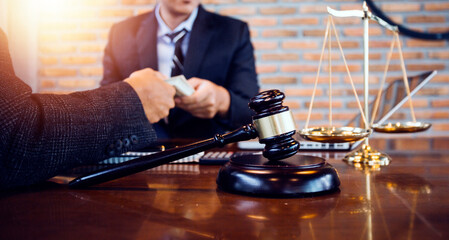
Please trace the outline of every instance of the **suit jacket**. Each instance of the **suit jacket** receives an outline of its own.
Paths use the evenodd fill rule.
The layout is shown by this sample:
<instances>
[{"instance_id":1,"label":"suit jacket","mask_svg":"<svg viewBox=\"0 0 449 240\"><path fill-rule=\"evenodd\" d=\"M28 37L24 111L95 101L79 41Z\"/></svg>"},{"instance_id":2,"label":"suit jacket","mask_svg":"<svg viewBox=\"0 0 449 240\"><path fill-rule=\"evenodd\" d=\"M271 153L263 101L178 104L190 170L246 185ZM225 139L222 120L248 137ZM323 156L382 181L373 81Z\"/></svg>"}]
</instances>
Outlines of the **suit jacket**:
<instances>
[{"instance_id":1,"label":"suit jacket","mask_svg":"<svg viewBox=\"0 0 449 240\"><path fill-rule=\"evenodd\" d=\"M194 117L189 113L180 109L176 108L170 112L168 130L171 138L209 138L215 134L234 129L251 121L251 112L248 107L249 99L258 93L259 89L255 67L254 53L247 24L238 20L208 12L207 13L200 4L197 17L192 28L188 49L184 61L184 74L186 78L196 77L209 80L224 87L229 91L231 98L229 114L226 119L201 119ZM104 85L119 81L127 77L134 71L145 68L158 69L157 46L157 32L158 24L154 12L150 12L126 20L114 25L110 30L109 41L106 48L103 62L104 68L104 76L100 84Z\"/></svg>"},{"instance_id":2,"label":"suit jacket","mask_svg":"<svg viewBox=\"0 0 449 240\"><path fill-rule=\"evenodd\" d=\"M33 94L30 87L15 76L8 50L8 45L5 34L0 30L0 189L37 183L45 180L75 166L97 162L110 156L114 156L126 151L139 149L147 146L156 139L156 135L151 125L145 116L143 108L137 95L128 83L122 82L94 90L63 95L45 94Z\"/></svg>"}]
</instances>

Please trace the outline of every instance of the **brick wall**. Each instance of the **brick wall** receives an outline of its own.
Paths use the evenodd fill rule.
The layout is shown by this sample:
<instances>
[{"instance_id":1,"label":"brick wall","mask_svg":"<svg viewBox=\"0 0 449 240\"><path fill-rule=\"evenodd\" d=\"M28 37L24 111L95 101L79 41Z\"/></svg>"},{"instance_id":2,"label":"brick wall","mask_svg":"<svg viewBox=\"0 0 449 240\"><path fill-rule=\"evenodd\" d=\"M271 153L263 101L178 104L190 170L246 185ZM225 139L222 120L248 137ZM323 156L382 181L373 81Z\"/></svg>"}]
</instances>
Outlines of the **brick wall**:
<instances>
[{"instance_id":1,"label":"brick wall","mask_svg":"<svg viewBox=\"0 0 449 240\"><path fill-rule=\"evenodd\" d=\"M327 20L326 5L339 10L360 9L362 1L355 0L203 0L203 4L208 10L238 18L248 22L251 29L252 40L256 50L257 70L262 89L278 88L287 94L286 103L292 109L300 129L304 126L314 86ZM102 75L102 57L109 29L112 24L128 17L151 10L156 0L59 0L58 8L50 6L42 11L39 26L39 91L64 93L79 90L91 89L97 87ZM449 41L422 41L401 36L403 52L408 75L413 75L429 70L439 70L438 75L421 91L413 98L415 113L418 120L433 123L431 130L419 134L428 136L449 134ZM391 13L396 21L406 24L413 24L414 28L435 31L449 30L449 3L445 0L431 0L427 1L382 1L382 8ZM332 37L332 117L334 125L342 126L359 111L352 91L350 82L333 35ZM361 19L347 18L334 19L339 36L360 100L363 101L363 46L362 37L363 29ZM391 33L371 22L370 27L370 91L372 99L376 93L383 74L384 66L392 37ZM326 55L323 61L311 117L311 126L328 124L329 114L328 104L329 96L328 59ZM395 50L386 81L402 77L398 54ZM406 104L395 118L405 118L411 120ZM377 137L389 137L384 134L376 134Z\"/></svg>"}]
</instances>

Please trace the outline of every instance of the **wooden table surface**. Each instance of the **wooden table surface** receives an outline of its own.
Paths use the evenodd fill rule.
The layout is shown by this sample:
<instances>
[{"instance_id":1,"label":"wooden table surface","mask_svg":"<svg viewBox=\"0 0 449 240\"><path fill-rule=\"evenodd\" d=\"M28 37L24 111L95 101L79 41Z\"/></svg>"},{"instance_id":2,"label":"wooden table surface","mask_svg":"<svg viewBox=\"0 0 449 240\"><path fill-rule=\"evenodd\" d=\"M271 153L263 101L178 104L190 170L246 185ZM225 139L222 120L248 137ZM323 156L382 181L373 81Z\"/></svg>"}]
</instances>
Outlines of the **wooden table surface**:
<instances>
[{"instance_id":1,"label":"wooden table surface","mask_svg":"<svg viewBox=\"0 0 449 240\"><path fill-rule=\"evenodd\" d=\"M381 140L374 143L392 157L391 165L375 171L359 170L341 160L345 152L303 152L299 154L322 156L338 170L341 182L340 190L331 194L308 198L264 198L236 195L218 190L215 181L220 167L194 164L169 164L83 190L72 190L65 185L52 182L24 190L2 193L0 197L0 239L230 239L430 239L449 239L449 162L448 139L427 139L411 140L404 139L401 141Z\"/></svg>"}]
</instances>

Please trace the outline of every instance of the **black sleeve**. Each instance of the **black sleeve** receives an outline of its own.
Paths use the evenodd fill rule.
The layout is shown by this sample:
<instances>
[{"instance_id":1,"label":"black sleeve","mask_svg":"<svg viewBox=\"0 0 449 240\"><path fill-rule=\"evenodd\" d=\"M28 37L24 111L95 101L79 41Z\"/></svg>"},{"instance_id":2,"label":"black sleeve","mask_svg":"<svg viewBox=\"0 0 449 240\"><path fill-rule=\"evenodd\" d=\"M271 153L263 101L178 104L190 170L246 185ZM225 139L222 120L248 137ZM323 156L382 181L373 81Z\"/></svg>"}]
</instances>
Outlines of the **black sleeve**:
<instances>
[{"instance_id":1,"label":"black sleeve","mask_svg":"<svg viewBox=\"0 0 449 240\"><path fill-rule=\"evenodd\" d=\"M258 93L259 89L255 67L254 50L250 38L248 25L245 23L241 25L239 46L236 50L233 57L227 77L225 88L229 91L231 98L229 113L229 117L230 125L234 128L248 123L251 119L251 111L248 107L249 99Z\"/></svg>"}]
</instances>

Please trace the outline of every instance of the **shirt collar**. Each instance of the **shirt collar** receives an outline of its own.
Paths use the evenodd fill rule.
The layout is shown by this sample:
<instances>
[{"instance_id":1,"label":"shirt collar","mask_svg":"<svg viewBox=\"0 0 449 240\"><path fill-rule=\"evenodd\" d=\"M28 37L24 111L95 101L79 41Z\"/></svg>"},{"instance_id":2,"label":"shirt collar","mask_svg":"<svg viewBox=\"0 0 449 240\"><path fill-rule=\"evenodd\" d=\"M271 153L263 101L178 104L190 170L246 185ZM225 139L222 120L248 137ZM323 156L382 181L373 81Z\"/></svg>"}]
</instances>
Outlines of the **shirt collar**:
<instances>
[{"instance_id":1,"label":"shirt collar","mask_svg":"<svg viewBox=\"0 0 449 240\"><path fill-rule=\"evenodd\" d=\"M158 24L158 28L157 37L159 38L164 36L167 34L179 31L183 29L186 29L188 33L189 32L191 31L198 12L198 7L193 10L188 19L187 19L180 24L172 31L165 23L160 15L160 6L158 3L155 8L155 14Z\"/></svg>"}]
</instances>

